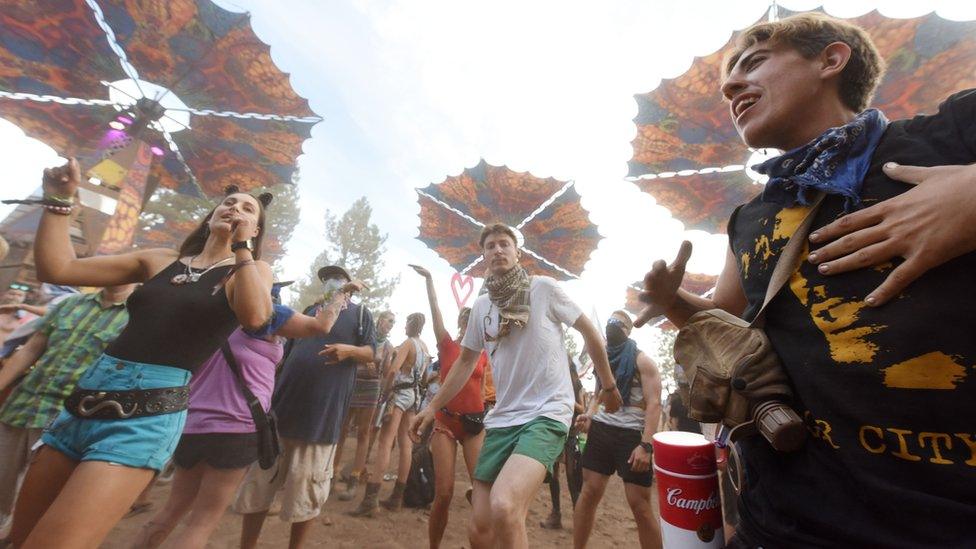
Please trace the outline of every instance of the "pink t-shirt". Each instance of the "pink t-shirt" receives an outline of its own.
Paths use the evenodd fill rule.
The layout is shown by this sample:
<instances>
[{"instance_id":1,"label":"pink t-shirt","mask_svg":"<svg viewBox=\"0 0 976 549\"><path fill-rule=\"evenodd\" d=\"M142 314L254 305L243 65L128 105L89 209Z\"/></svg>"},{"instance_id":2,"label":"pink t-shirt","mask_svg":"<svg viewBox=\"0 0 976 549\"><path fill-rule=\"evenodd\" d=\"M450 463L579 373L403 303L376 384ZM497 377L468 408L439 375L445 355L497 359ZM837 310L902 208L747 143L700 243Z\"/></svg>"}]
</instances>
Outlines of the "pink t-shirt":
<instances>
[{"instance_id":1,"label":"pink t-shirt","mask_svg":"<svg viewBox=\"0 0 976 549\"><path fill-rule=\"evenodd\" d=\"M216 433L249 433L257 431L243 395L235 380L234 375L219 350L194 373L190 383L190 401L184 433L193 434ZM238 327L229 338L230 346L239 365L245 383L262 404L265 410L269 410L275 376L275 367L283 355L283 345L245 335Z\"/></svg>"}]
</instances>

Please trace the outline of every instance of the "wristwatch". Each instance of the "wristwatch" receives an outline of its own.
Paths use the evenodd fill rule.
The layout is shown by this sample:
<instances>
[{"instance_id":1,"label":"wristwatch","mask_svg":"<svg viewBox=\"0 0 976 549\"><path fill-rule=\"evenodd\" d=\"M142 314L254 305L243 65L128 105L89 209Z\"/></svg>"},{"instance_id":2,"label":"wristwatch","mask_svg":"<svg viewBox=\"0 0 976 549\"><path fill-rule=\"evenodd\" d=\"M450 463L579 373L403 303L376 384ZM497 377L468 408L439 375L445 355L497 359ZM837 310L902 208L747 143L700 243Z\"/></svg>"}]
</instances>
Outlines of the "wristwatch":
<instances>
[{"instance_id":1,"label":"wristwatch","mask_svg":"<svg viewBox=\"0 0 976 549\"><path fill-rule=\"evenodd\" d=\"M653 453L653 447L652 443L648 442L641 441L639 444L640 447L644 449L648 454Z\"/></svg>"},{"instance_id":2,"label":"wristwatch","mask_svg":"<svg viewBox=\"0 0 976 549\"><path fill-rule=\"evenodd\" d=\"M232 252L236 252L238 250L242 249L246 249L253 252L253 249L250 240L243 240L245 241L240 241L232 243L231 248L230 248Z\"/></svg>"}]
</instances>

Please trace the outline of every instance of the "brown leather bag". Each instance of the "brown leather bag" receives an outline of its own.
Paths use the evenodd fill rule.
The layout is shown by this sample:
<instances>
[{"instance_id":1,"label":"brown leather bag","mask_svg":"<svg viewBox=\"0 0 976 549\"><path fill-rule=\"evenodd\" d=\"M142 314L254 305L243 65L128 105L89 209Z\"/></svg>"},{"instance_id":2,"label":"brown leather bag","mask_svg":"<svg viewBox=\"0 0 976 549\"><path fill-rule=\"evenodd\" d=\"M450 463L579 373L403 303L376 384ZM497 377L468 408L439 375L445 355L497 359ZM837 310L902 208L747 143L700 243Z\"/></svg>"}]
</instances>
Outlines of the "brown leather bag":
<instances>
[{"instance_id":1,"label":"brown leather bag","mask_svg":"<svg viewBox=\"0 0 976 549\"><path fill-rule=\"evenodd\" d=\"M779 451L794 451L805 442L806 430L799 416L788 405L793 395L789 380L762 326L767 305L795 272L805 239L824 195L820 192L810 210L784 248L773 271L762 307L751 323L720 309L711 309L695 313L679 331L674 348L675 360L683 367L690 382L689 417L707 423L721 423L732 429L731 440L759 432Z\"/></svg>"}]
</instances>

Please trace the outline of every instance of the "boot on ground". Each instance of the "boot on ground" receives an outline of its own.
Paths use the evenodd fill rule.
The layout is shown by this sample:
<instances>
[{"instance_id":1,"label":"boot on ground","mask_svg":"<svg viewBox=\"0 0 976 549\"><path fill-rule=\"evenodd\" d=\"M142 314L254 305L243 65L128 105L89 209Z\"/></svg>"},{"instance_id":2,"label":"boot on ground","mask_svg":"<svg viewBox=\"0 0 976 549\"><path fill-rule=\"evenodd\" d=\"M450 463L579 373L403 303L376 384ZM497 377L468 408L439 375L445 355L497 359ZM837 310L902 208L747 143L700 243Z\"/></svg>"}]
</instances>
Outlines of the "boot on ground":
<instances>
[{"instance_id":1,"label":"boot on ground","mask_svg":"<svg viewBox=\"0 0 976 549\"><path fill-rule=\"evenodd\" d=\"M365 475L353 473L346 482L346 487L344 491L339 493L337 497L341 501L352 501L356 496L360 480L360 477Z\"/></svg>"},{"instance_id":2,"label":"boot on ground","mask_svg":"<svg viewBox=\"0 0 976 549\"><path fill-rule=\"evenodd\" d=\"M396 512L402 509L404 492L405 492L405 483L400 482L398 481L395 485L390 498L382 502L383 507L392 512Z\"/></svg>"},{"instance_id":3,"label":"boot on ground","mask_svg":"<svg viewBox=\"0 0 976 549\"><path fill-rule=\"evenodd\" d=\"M364 497L357 509L349 513L353 517L373 518L378 510L378 495L381 484L377 482L367 482Z\"/></svg>"}]
</instances>

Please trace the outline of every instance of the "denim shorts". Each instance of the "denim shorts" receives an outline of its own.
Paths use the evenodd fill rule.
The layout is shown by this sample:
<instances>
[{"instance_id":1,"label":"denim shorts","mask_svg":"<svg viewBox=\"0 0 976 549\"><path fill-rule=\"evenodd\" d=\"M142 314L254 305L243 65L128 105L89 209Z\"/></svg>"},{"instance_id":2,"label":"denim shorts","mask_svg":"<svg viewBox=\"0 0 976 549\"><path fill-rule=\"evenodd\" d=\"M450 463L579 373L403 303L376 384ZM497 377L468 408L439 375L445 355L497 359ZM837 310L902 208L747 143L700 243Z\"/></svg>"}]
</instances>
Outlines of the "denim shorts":
<instances>
[{"instance_id":1,"label":"denim shorts","mask_svg":"<svg viewBox=\"0 0 976 549\"><path fill-rule=\"evenodd\" d=\"M175 450L185 423L187 411L125 419L81 419L63 409L59 415L43 434L41 441L76 461L101 461L161 471ZM104 354L82 375L77 385L80 389L114 391L187 386L191 377L191 372L179 368L121 360Z\"/></svg>"}]
</instances>

